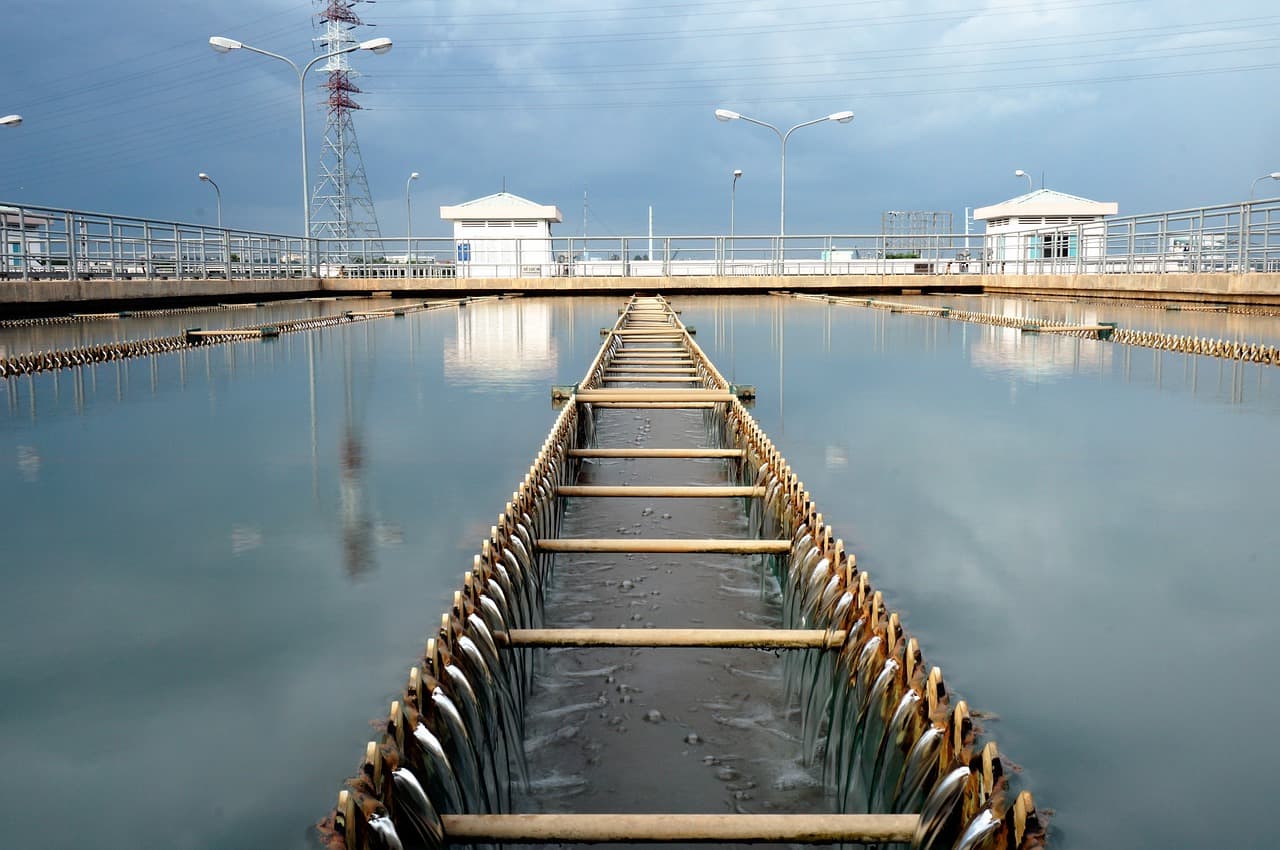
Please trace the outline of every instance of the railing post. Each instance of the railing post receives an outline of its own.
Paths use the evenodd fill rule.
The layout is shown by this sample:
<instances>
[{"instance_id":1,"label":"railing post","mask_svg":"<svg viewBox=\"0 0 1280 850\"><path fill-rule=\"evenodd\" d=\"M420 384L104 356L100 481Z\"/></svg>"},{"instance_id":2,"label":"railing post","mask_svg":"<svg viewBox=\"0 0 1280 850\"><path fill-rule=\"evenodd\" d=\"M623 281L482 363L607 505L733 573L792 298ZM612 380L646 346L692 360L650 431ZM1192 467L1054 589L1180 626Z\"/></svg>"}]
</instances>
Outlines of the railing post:
<instances>
[{"instance_id":1,"label":"railing post","mask_svg":"<svg viewBox=\"0 0 1280 850\"><path fill-rule=\"evenodd\" d=\"M75 239L75 213L66 213L64 216L64 228L66 233L67 273L67 279L71 281L75 280L77 262L76 262ZM52 247L51 244L49 253L52 254Z\"/></svg>"},{"instance_id":2,"label":"railing post","mask_svg":"<svg viewBox=\"0 0 1280 850\"><path fill-rule=\"evenodd\" d=\"M664 277L671 277L671 238L668 236L664 238L664 249L663 272Z\"/></svg>"},{"instance_id":3,"label":"railing post","mask_svg":"<svg viewBox=\"0 0 1280 850\"><path fill-rule=\"evenodd\" d=\"M1248 243L1250 235L1251 202L1241 204L1240 215L1240 240L1238 252L1238 271L1242 273L1247 270L1248 254Z\"/></svg>"},{"instance_id":4,"label":"railing post","mask_svg":"<svg viewBox=\"0 0 1280 850\"><path fill-rule=\"evenodd\" d=\"M620 237L621 240L622 276L626 277L631 276L630 261L630 249L629 247L630 241L628 237Z\"/></svg>"}]
</instances>

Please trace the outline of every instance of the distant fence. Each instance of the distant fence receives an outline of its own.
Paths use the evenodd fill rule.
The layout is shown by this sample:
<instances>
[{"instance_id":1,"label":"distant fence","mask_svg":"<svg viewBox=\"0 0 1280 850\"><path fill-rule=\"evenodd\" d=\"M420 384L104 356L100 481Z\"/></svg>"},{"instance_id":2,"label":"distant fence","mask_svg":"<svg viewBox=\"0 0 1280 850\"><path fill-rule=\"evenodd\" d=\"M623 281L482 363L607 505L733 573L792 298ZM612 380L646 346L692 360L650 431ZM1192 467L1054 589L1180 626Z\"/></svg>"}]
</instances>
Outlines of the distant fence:
<instances>
[{"instance_id":1,"label":"distant fence","mask_svg":"<svg viewBox=\"0 0 1280 850\"><path fill-rule=\"evenodd\" d=\"M767 236L566 237L466 239L393 237L353 240L315 239L23 205L0 205L0 279L159 279L328 277L373 279L852 275L1044 275L1280 272L1280 198L1079 223L1052 223L1015 232L972 234L874 234Z\"/></svg>"},{"instance_id":2,"label":"distant fence","mask_svg":"<svg viewBox=\"0 0 1280 850\"><path fill-rule=\"evenodd\" d=\"M235 279L306 277L305 241L300 237L98 213L0 203L0 279L45 280L136 279L144 280Z\"/></svg>"}]
</instances>

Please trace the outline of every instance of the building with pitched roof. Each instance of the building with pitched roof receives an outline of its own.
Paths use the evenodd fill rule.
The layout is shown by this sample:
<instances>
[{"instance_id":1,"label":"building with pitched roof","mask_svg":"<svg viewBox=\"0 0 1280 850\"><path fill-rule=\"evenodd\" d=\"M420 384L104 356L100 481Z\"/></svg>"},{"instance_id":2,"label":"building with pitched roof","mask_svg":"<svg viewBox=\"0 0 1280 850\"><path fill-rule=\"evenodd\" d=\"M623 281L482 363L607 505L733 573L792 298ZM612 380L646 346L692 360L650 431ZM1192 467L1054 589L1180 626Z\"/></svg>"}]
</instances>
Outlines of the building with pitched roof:
<instances>
[{"instance_id":1,"label":"building with pitched roof","mask_svg":"<svg viewBox=\"0 0 1280 850\"><path fill-rule=\"evenodd\" d=\"M507 277L554 276L558 269L552 250L551 225L563 221L560 210L553 205L543 205L504 191L456 205L440 207L442 220L453 222L458 277Z\"/></svg>"},{"instance_id":2,"label":"building with pitched roof","mask_svg":"<svg viewBox=\"0 0 1280 850\"><path fill-rule=\"evenodd\" d=\"M1118 214L1117 202L1099 202L1049 189L1042 188L996 204L975 209L972 218L986 222L985 248L987 261L1001 263L1019 263L1051 261L1063 262L1076 259L1099 259L1106 253L1104 216Z\"/></svg>"}]
</instances>

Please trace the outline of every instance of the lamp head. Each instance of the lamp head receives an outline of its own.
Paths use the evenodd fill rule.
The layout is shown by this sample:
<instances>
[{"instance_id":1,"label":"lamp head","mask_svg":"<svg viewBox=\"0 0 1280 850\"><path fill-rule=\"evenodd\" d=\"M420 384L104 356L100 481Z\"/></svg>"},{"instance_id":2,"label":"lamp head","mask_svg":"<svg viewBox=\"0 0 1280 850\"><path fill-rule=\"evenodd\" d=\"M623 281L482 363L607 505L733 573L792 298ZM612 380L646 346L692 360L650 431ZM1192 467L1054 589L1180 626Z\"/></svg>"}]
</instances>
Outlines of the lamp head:
<instances>
[{"instance_id":1,"label":"lamp head","mask_svg":"<svg viewBox=\"0 0 1280 850\"><path fill-rule=\"evenodd\" d=\"M741 118L741 114L730 110L719 108L715 110L715 118L720 121L726 121L735 120Z\"/></svg>"},{"instance_id":2,"label":"lamp head","mask_svg":"<svg viewBox=\"0 0 1280 850\"><path fill-rule=\"evenodd\" d=\"M420 178L420 173L415 171L410 174L409 179L411 180L416 180Z\"/></svg>"},{"instance_id":3,"label":"lamp head","mask_svg":"<svg viewBox=\"0 0 1280 850\"><path fill-rule=\"evenodd\" d=\"M1268 173L1267 177L1274 180L1280 180L1280 172L1273 172L1269 174Z\"/></svg>"},{"instance_id":4,"label":"lamp head","mask_svg":"<svg viewBox=\"0 0 1280 850\"><path fill-rule=\"evenodd\" d=\"M202 172L198 174L198 179L207 182L211 179L207 173Z\"/></svg>"},{"instance_id":5,"label":"lamp head","mask_svg":"<svg viewBox=\"0 0 1280 850\"><path fill-rule=\"evenodd\" d=\"M387 53L393 46L390 38L382 37L368 40L359 44L357 49L370 51L379 55Z\"/></svg>"},{"instance_id":6,"label":"lamp head","mask_svg":"<svg viewBox=\"0 0 1280 850\"><path fill-rule=\"evenodd\" d=\"M827 115L827 120L844 124L853 120L854 114L852 111L846 110Z\"/></svg>"},{"instance_id":7,"label":"lamp head","mask_svg":"<svg viewBox=\"0 0 1280 850\"><path fill-rule=\"evenodd\" d=\"M11 114L0 117L0 126L17 126L21 124L23 120L21 115L15 114Z\"/></svg>"},{"instance_id":8,"label":"lamp head","mask_svg":"<svg viewBox=\"0 0 1280 850\"><path fill-rule=\"evenodd\" d=\"M733 176L735 179L739 178L743 175L743 171L740 169L735 169L733 172Z\"/></svg>"},{"instance_id":9,"label":"lamp head","mask_svg":"<svg viewBox=\"0 0 1280 850\"><path fill-rule=\"evenodd\" d=\"M1028 176L1026 172L1021 169L1017 169L1014 173L1014 177L1024 177Z\"/></svg>"},{"instance_id":10,"label":"lamp head","mask_svg":"<svg viewBox=\"0 0 1280 850\"><path fill-rule=\"evenodd\" d=\"M214 51L221 53L225 53L231 50L239 49L244 46L241 42L221 36L214 36L209 38L209 44Z\"/></svg>"}]
</instances>

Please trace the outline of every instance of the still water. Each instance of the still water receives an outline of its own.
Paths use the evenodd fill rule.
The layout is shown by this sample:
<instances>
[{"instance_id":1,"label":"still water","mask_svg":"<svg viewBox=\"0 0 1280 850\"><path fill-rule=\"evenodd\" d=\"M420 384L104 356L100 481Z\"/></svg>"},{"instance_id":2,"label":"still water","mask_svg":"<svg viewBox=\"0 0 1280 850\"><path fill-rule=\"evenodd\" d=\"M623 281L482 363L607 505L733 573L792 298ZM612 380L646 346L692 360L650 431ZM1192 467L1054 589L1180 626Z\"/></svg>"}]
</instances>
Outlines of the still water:
<instances>
[{"instance_id":1,"label":"still water","mask_svg":"<svg viewBox=\"0 0 1280 850\"><path fill-rule=\"evenodd\" d=\"M553 422L548 386L579 379L622 299L517 299L9 381L0 400L0 510L5 518L0 605L0 791L13 805L5 842L32 847L306 847L308 829L332 803L477 547ZM755 413L954 690L990 716L983 722L1044 806L1054 809L1054 847L1215 847L1229 824L1234 847L1272 846L1265 810L1279 748L1265 732L1276 692L1268 677L1280 637L1272 612L1280 531L1273 519L1280 399L1274 374L1259 367L857 308L755 297L676 300L725 375L758 388Z\"/></svg>"}]
</instances>

